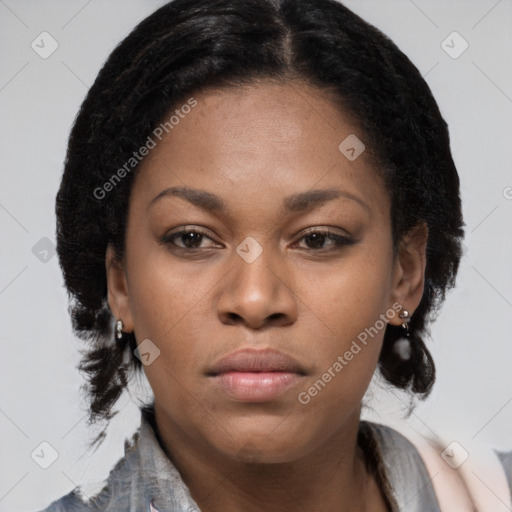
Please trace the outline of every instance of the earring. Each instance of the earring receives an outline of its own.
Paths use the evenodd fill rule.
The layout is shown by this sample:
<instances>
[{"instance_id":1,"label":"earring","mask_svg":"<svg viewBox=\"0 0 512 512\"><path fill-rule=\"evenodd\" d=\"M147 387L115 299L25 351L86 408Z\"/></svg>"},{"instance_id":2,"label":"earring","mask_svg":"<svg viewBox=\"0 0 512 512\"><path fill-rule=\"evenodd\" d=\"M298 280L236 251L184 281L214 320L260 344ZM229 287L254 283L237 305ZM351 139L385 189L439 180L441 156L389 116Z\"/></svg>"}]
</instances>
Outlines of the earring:
<instances>
[{"instance_id":1,"label":"earring","mask_svg":"<svg viewBox=\"0 0 512 512\"><path fill-rule=\"evenodd\" d=\"M399 318L404 319L404 321L401 325L403 329L404 328L407 338L409 335L409 328L408 324L410 320L409 316L409 312L407 310L403 309L399 314Z\"/></svg>"},{"instance_id":2,"label":"earring","mask_svg":"<svg viewBox=\"0 0 512 512\"><path fill-rule=\"evenodd\" d=\"M123 327L123 323L121 319L120 319L116 321L115 332L116 330L116 332L115 336L118 341L123 339L123 330L122 332Z\"/></svg>"},{"instance_id":3,"label":"earring","mask_svg":"<svg viewBox=\"0 0 512 512\"><path fill-rule=\"evenodd\" d=\"M409 324L410 320L410 316L407 310L403 309L399 314L399 318L404 320L401 325L405 332L403 336L396 340L393 347L393 351L404 361L410 359L412 350L410 336Z\"/></svg>"}]
</instances>

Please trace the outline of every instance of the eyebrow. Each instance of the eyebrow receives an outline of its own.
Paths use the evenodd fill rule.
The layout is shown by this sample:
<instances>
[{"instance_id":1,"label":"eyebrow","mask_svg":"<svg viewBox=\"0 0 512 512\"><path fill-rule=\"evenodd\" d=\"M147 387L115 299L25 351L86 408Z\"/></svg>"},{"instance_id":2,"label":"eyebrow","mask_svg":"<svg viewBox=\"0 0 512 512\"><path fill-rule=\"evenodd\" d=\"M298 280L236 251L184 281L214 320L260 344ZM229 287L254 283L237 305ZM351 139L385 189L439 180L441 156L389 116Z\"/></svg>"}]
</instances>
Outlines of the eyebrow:
<instances>
[{"instance_id":1,"label":"eyebrow","mask_svg":"<svg viewBox=\"0 0 512 512\"><path fill-rule=\"evenodd\" d=\"M368 211L370 211L369 206L359 198L344 191L334 188L327 189L315 189L308 191L287 196L283 201L283 206L285 210L292 212L302 212L310 210L323 204L331 200L339 198L345 198L355 201ZM187 187L171 187L162 191L152 199L148 206L148 208L160 200L165 197L179 197L204 210L218 213L219 212L226 212L227 206L223 199L212 193L199 189L194 189Z\"/></svg>"}]
</instances>

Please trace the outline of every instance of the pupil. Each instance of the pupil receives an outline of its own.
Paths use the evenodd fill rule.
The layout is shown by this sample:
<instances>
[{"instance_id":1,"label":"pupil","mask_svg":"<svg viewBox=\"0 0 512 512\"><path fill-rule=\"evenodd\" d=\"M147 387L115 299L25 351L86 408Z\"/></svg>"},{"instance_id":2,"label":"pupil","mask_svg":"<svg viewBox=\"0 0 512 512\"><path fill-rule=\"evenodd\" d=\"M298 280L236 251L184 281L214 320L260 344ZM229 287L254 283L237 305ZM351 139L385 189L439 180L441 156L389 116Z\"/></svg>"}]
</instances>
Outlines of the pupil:
<instances>
[{"instance_id":1,"label":"pupil","mask_svg":"<svg viewBox=\"0 0 512 512\"><path fill-rule=\"evenodd\" d=\"M307 238L308 239L313 241L313 244L314 248L320 248L322 247L325 236L325 235L314 233L315 234L308 235ZM310 245L312 244L307 244Z\"/></svg>"},{"instance_id":2,"label":"pupil","mask_svg":"<svg viewBox=\"0 0 512 512\"><path fill-rule=\"evenodd\" d=\"M191 232L188 233L182 236L182 241L184 241L184 245L188 248L192 248L194 245L194 243L200 242L202 234Z\"/></svg>"}]
</instances>

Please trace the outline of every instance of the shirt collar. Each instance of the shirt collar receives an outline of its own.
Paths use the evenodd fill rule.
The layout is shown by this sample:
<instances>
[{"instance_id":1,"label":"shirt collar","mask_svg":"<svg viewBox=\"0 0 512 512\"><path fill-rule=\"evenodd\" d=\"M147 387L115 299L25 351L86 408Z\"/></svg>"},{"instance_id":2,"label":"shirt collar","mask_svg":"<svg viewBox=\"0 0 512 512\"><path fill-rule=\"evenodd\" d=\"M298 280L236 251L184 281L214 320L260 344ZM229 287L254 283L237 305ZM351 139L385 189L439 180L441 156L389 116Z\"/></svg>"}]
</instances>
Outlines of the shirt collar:
<instances>
[{"instance_id":1,"label":"shirt collar","mask_svg":"<svg viewBox=\"0 0 512 512\"><path fill-rule=\"evenodd\" d=\"M139 431L135 434L133 444L127 447L125 460L131 471L131 499L136 506L132 510L154 512L200 512L199 507L193 499L188 488L182 479L178 471L163 449L157 437L156 424L154 420L154 409L150 407L143 407L141 417L141 423Z\"/></svg>"},{"instance_id":2,"label":"shirt collar","mask_svg":"<svg viewBox=\"0 0 512 512\"><path fill-rule=\"evenodd\" d=\"M119 478L130 479L130 504L135 503L133 510L152 512L200 512L198 505L193 499L187 486L182 479L180 474L165 452L159 440L154 413L154 405L141 408L141 424L138 432L134 435L133 442L126 444L123 468L119 473ZM394 497L397 501L400 510L421 511L427 503L432 511L439 511L438 504L426 470L418 453L405 438L388 427L363 421L361 427L372 431L373 454L383 465L383 477L388 483L388 498Z\"/></svg>"}]
</instances>

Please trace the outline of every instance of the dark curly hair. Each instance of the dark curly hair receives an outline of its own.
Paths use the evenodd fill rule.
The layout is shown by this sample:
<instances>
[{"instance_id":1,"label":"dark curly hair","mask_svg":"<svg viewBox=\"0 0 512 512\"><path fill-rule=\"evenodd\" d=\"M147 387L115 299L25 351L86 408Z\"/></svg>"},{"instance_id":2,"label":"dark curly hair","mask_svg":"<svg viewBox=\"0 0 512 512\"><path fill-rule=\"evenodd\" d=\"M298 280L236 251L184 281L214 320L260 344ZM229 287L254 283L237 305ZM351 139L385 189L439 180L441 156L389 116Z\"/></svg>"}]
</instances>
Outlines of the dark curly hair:
<instances>
[{"instance_id":1,"label":"dark curly hair","mask_svg":"<svg viewBox=\"0 0 512 512\"><path fill-rule=\"evenodd\" d=\"M402 237L421 222L429 227L424 295L411 320L412 355L408 360L399 359L393 350L394 343L402 334L401 327L387 325L379 362L380 372L390 384L424 397L429 393L435 378L434 362L422 338L449 288L454 286L460 259L463 228L458 174L451 155L448 129L429 88L417 69L388 37L335 0L173 0L145 19L113 50L83 102L70 135L62 181L56 199L57 229L57 249L70 299L70 312L75 333L89 343L79 367L86 377L90 404L89 422L112 418L112 409L133 373L142 366L132 352L136 347L134 334L124 334L127 344L113 342L113 319L107 300L105 257L107 245L111 243L120 261L124 254L125 231L130 192L137 166L113 186L107 199L97 192L128 161L172 110L192 95L211 87L238 87L261 80L275 80L283 83L298 80L324 91L341 110L358 124L376 170L382 175L390 195L392 234L395 248Z\"/></svg>"}]
</instances>

